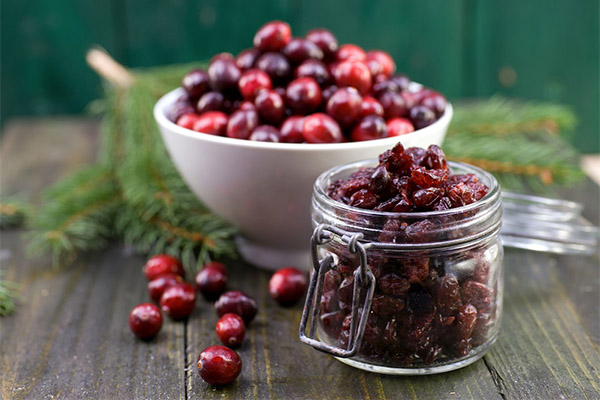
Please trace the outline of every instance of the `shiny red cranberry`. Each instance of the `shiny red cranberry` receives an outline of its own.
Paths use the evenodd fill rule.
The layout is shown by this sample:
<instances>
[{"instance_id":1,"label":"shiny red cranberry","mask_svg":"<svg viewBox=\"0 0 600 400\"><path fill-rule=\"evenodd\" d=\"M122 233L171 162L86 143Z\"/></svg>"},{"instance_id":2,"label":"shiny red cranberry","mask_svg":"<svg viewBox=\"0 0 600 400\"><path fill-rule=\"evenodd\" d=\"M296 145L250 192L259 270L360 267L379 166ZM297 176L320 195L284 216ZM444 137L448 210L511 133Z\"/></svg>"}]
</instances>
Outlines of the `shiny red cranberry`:
<instances>
[{"instance_id":1,"label":"shiny red cranberry","mask_svg":"<svg viewBox=\"0 0 600 400\"><path fill-rule=\"evenodd\" d=\"M224 91L232 90L236 88L241 75L240 69L236 66L234 59L221 59L214 60L209 66L208 73L211 87L215 90Z\"/></svg>"},{"instance_id":2,"label":"shiny red cranberry","mask_svg":"<svg viewBox=\"0 0 600 400\"><path fill-rule=\"evenodd\" d=\"M212 386L223 386L232 382L238 377L241 372L242 366L242 361L237 353L227 347L218 345L208 347L200 353L197 363L199 373L202 379Z\"/></svg>"},{"instance_id":3,"label":"shiny red cranberry","mask_svg":"<svg viewBox=\"0 0 600 400\"><path fill-rule=\"evenodd\" d=\"M285 105L282 97L276 90L261 90L257 95L254 101L254 104L261 119L268 123L275 124L279 123L284 118L285 112Z\"/></svg>"},{"instance_id":4,"label":"shiny red cranberry","mask_svg":"<svg viewBox=\"0 0 600 400\"><path fill-rule=\"evenodd\" d=\"M284 46L290 42L291 38L291 28L287 23L280 21L272 21L262 26L255 34L253 42L254 46L262 52L277 51L281 50Z\"/></svg>"},{"instance_id":5,"label":"shiny red cranberry","mask_svg":"<svg viewBox=\"0 0 600 400\"><path fill-rule=\"evenodd\" d=\"M306 38L317 45L323 53L324 59L329 60L333 59L338 48L338 42L336 38L329 30L320 28L311 30L307 33Z\"/></svg>"},{"instance_id":6,"label":"shiny red cranberry","mask_svg":"<svg viewBox=\"0 0 600 400\"><path fill-rule=\"evenodd\" d=\"M217 299L226 289L228 280L228 274L225 265L219 262L212 262L205 265L201 271L197 274L195 279L196 287L206 300L212 301Z\"/></svg>"},{"instance_id":7,"label":"shiny red cranberry","mask_svg":"<svg viewBox=\"0 0 600 400\"><path fill-rule=\"evenodd\" d=\"M256 61L260 55L260 51L255 48L248 48L239 53L236 58L236 64L239 69L243 71L250 69L254 67Z\"/></svg>"},{"instance_id":8,"label":"shiny red cranberry","mask_svg":"<svg viewBox=\"0 0 600 400\"><path fill-rule=\"evenodd\" d=\"M372 92L374 96L378 98L382 96L384 93L391 92L399 92L400 90L397 84L390 80L381 80L381 81L374 83L372 88Z\"/></svg>"},{"instance_id":9,"label":"shiny red cranberry","mask_svg":"<svg viewBox=\"0 0 600 400\"><path fill-rule=\"evenodd\" d=\"M196 292L193 286L188 283L184 282L173 285L166 289L160 299L160 305L163 311L173 319L178 320L186 318L191 314L194 308L196 299Z\"/></svg>"},{"instance_id":10,"label":"shiny red cranberry","mask_svg":"<svg viewBox=\"0 0 600 400\"><path fill-rule=\"evenodd\" d=\"M184 88L191 98L198 98L209 90L209 77L207 72L203 70L198 69L191 71L184 76L180 85Z\"/></svg>"},{"instance_id":11,"label":"shiny red cranberry","mask_svg":"<svg viewBox=\"0 0 600 400\"><path fill-rule=\"evenodd\" d=\"M351 61L344 61L337 65L334 71L334 78L338 87L349 86L356 88L362 95L367 94L371 87L371 75L367 66L362 62L349 60Z\"/></svg>"},{"instance_id":12,"label":"shiny red cranberry","mask_svg":"<svg viewBox=\"0 0 600 400\"><path fill-rule=\"evenodd\" d=\"M331 97L338 89L338 87L334 85L330 85L323 89L322 92L323 101L325 104L326 105Z\"/></svg>"},{"instance_id":13,"label":"shiny red cranberry","mask_svg":"<svg viewBox=\"0 0 600 400\"><path fill-rule=\"evenodd\" d=\"M308 59L298 66L295 72L296 78L305 77L309 77L314 79L321 86L328 83L331 78L328 69L326 65L320 61L312 59Z\"/></svg>"},{"instance_id":14,"label":"shiny red cranberry","mask_svg":"<svg viewBox=\"0 0 600 400\"><path fill-rule=\"evenodd\" d=\"M443 114L447 105L447 102L444 96L436 92L433 91L420 99L419 104L428 108L432 110L438 117Z\"/></svg>"},{"instance_id":15,"label":"shiny red cranberry","mask_svg":"<svg viewBox=\"0 0 600 400\"><path fill-rule=\"evenodd\" d=\"M253 100L260 90L265 89L271 89L272 85L270 77L264 71L257 69L251 69L246 71L242 74L238 83L239 88L240 92L245 99Z\"/></svg>"},{"instance_id":16,"label":"shiny red cranberry","mask_svg":"<svg viewBox=\"0 0 600 400\"><path fill-rule=\"evenodd\" d=\"M132 332L139 338L143 340L149 340L156 336L160 330L163 322L160 310L156 305L149 303L144 303L137 306L130 312L129 319L129 325Z\"/></svg>"},{"instance_id":17,"label":"shiny red cranberry","mask_svg":"<svg viewBox=\"0 0 600 400\"><path fill-rule=\"evenodd\" d=\"M265 142L279 142L280 133L278 129L270 125L261 125L254 129L248 140L256 141Z\"/></svg>"},{"instance_id":18,"label":"shiny red cranberry","mask_svg":"<svg viewBox=\"0 0 600 400\"><path fill-rule=\"evenodd\" d=\"M244 139L248 139L254 129L258 126L259 122L258 114L256 111L246 110L237 110L230 116L226 131L227 136L231 138Z\"/></svg>"},{"instance_id":19,"label":"shiny red cranberry","mask_svg":"<svg viewBox=\"0 0 600 400\"><path fill-rule=\"evenodd\" d=\"M198 132L221 136L225 134L228 122L228 118L226 114L222 112L218 111L211 111L201 114L194 125L193 130Z\"/></svg>"},{"instance_id":20,"label":"shiny red cranberry","mask_svg":"<svg viewBox=\"0 0 600 400\"><path fill-rule=\"evenodd\" d=\"M239 315L232 313L226 313L217 322L215 330L220 341L226 346L233 348L239 347L242 343L246 332L246 328L243 320Z\"/></svg>"},{"instance_id":21,"label":"shiny red cranberry","mask_svg":"<svg viewBox=\"0 0 600 400\"><path fill-rule=\"evenodd\" d=\"M248 111L256 111L256 107L253 102L247 101L243 101L240 105L238 109Z\"/></svg>"},{"instance_id":22,"label":"shiny red cranberry","mask_svg":"<svg viewBox=\"0 0 600 400\"><path fill-rule=\"evenodd\" d=\"M199 114L209 111L222 111L224 108L224 104L225 98L220 92L212 91L204 94L198 101L196 109Z\"/></svg>"},{"instance_id":23,"label":"shiny red cranberry","mask_svg":"<svg viewBox=\"0 0 600 400\"><path fill-rule=\"evenodd\" d=\"M416 129L420 129L432 124L436 119L435 113L427 107L423 106L416 106L410 110L410 119Z\"/></svg>"},{"instance_id":24,"label":"shiny red cranberry","mask_svg":"<svg viewBox=\"0 0 600 400\"><path fill-rule=\"evenodd\" d=\"M304 118L303 134L305 142L312 143L340 143L344 139L340 128L336 121L329 116L323 113L315 113Z\"/></svg>"},{"instance_id":25,"label":"shiny red cranberry","mask_svg":"<svg viewBox=\"0 0 600 400\"><path fill-rule=\"evenodd\" d=\"M423 87L418 90L412 93L414 97L416 103L420 103L420 101L433 92L432 90L424 87Z\"/></svg>"},{"instance_id":26,"label":"shiny red cranberry","mask_svg":"<svg viewBox=\"0 0 600 400\"><path fill-rule=\"evenodd\" d=\"M408 115L409 109L407 106L405 99L400 93L392 92L385 92L380 98L379 96L379 101L383 107L384 111L385 118L388 119L399 117L403 117Z\"/></svg>"},{"instance_id":27,"label":"shiny red cranberry","mask_svg":"<svg viewBox=\"0 0 600 400\"><path fill-rule=\"evenodd\" d=\"M387 128L385 122L381 117L374 115L369 115L361 120L361 122L352 130L351 137L352 141L362 141L378 139L382 138L387 137Z\"/></svg>"},{"instance_id":28,"label":"shiny red cranberry","mask_svg":"<svg viewBox=\"0 0 600 400\"><path fill-rule=\"evenodd\" d=\"M235 61L235 59L232 53L226 52L216 53L210 60L210 64L211 63L217 60L234 61Z\"/></svg>"},{"instance_id":29,"label":"shiny red cranberry","mask_svg":"<svg viewBox=\"0 0 600 400\"><path fill-rule=\"evenodd\" d=\"M199 117L200 116L192 112L191 113L187 113L182 115L178 118L176 124L187 129L193 129L193 128Z\"/></svg>"},{"instance_id":30,"label":"shiny red cranberry","mask_svg":"<svg viewBox=\"0 0 600 400\"><path fill-rule=\"evenodd\" d=\"M401 117L397 117L391 119L386 122L386 124L388 131L388 137L399 136L413 132L414 128L410 120Z\"/></svg>"},{"instance_id":31,"label":"shiny red cranberry","mask_svg":"<svg viewBox=\"0 0 600 400\"><path fill-rule=\"evenodd\" d=\"M232 313L240 315L246 324L247 324L253 320L257 313L257 305L255 300L251 297L239 291L230 291L223 293L215 304L215 308L220 317L228 313Z\"/></svg>"},{"instance_id":32,"label":"shiny red cranberry","mask_svg":"<svg viewBox=\"0 0 600 400\"><path fill-rule=\"evenodd\" d=\"M394 62L392 57L386 52L378 50L374 50L366 53L366 63L372 75L373 76L382 75L386 77L390 77L396 70L396 66Z\"/></svg>"},{"instance_id":33,"label":"shiny red cranberry","mask_svg":"<svg viewBox=\"0 0 600 400\"><path fill-rule=\"evenodd\" d=\"M159 276L148 283L148 289L150 296L153 300L158 302L166 289L171 286L175 284L183 282L183 278L179 275L170 273Z\"/></svg>"},{"instance_id":34,"label":"shiny red cranberry","mask_svg":"<svg viewBox=\"0 0 600 400\"><path fill-rule=\"evenodd\" d=\"M366 54L364 50L360 47L356 45L352 44L345 44L340 46L337 52L336 57L337 60L340 61L350 60L363 62L366 61Z\"/></svg>"},{"instance_id":35,"label":"shiny red cranberry","mask_svg":"<svg viewBox=\"0 0 600 400\"><path fill-rule=\"evenodd\" d=\"M323 53L319 47L314 43L306 39L300 38L293 38L283 49L283 53L288 59L293 64L297 65L308 59L314 59L319 60L323 59Z\"/></svg>"},{"instance_id":36,"label":"shiny red cranberry","mask_svg":"<svg viewBox=\"0 0 600 400\"><path fill-rule=\"evenodd\" d=\"M279 53L264 53L256 62L256 67L267 73L271 78L274 84L279 84L287 82L291 75L291 68L287 59Z\"/></svg>"},{"instance_id":37,"label":"shiny red cranberry","mask_svg":"<svg viewBox=\"0 0 600 400\"><path fill-rule=\"evenodd\" d=\"M306 114L318 108L322 100L321 90L318 84L314 79L306 77L296 79L289 84L286 91L286 104L297 114Z\"/></svg>"},{"instance_id":38,"label":"shiny red cranberry","mask_svg":"<svg viewBox=\"0 0 600 400\"><path fill-rule=\"evenodd\" d=\"M400 91L403 91L408 90L409 87L411 82L409 78L407 76L403 75L395 75L389 80L392 82L398 87Z\"/></svg>"},{"instance_id":39,"label":"shiny red cranberry","mask_svg":"<svg viewBox=\"0 0 600 400\"><path fill-rule=\"evenodd\" d=\"M168 115L169 120L177 123L181 116L188 114L195 114L195 108L189 103L188 98L184 100L179 100L174 103L173 107L169 110ZM190 129L192 128L187 128Z\"/></svg>"},{"instance_id":40,"label":"shiny red cranberry","mask_svg":"<svg viewBox=\"0 0 600 400\"><path fill-rule=\"evenodd\" d=\"M346 127L351 126L360 117L363 99L356 89L352 87L345 87L339 89L332 95L327 103L327 113L337 121L341 126Z\"/></svg>"},{"instance_id":41,"label":"shiny red cranberry","mask_svg":"<svg viewBox=\"0 0 600 400\"><path fill-rule=\"evenodd\" d=\"M364 117L368 115L377 115L383 118L384 114L384 110L382 104L374 98L370 96L365 96L362 103L361 108L361 117Z\"/></svg>"},{"instance_id":42,"label":"shiny red cranberry","mask_svg":"<svg viewBox=\"0 0 600 400\"><path fill-rule=\"evenodd\" d=\"M304 117L300 116L291 116L286 119L283 123L280 128L280 141L286 143L300 143L304 141L303 131Z\"/></svg>"},{"instance_id":43,"label":"shiny red cranberry","mask_svg":"<svg viewBox=\"0 0 600 400\"><path fill-rule=\"evenodd\" d=\"M180 261L176 258L169 255L163 254L159 254L152 257L148 260L143 268L143 271L146 277L149 281L154 279L163 274L169 273L173 273L184 277L185 273L182 265Z\"/></svg>"},{"instance_id":44,"label":"shiny red cranberry","mask_svg":"<svg viewBox=\"0 0 600 400\"><path fill-rule=\"evenodd\" d=\"M283 306L291 306L300 300L305 293L308 283L305 274L297 269L292 267L286 267L279 270L273 274L269 282L269 294L276 302Z\"/></svg>"}]
</instances>

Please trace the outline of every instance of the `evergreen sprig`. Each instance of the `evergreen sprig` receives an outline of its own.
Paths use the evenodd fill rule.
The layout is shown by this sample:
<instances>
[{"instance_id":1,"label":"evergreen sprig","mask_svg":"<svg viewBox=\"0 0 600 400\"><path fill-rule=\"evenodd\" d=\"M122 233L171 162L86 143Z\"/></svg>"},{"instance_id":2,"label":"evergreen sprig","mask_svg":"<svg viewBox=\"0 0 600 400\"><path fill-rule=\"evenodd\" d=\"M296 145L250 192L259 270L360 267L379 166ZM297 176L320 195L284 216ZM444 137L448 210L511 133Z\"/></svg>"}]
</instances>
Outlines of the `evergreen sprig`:
<instances>
[{"instance_id":1,"label":"evergreen sprig","mask_svg":"<svg viewBox=\"0 0 600 400\"><path fill-rule=\"evenodd\" d=\"M10 281L6 281L3 277L3 273L4 272L0 271L0 316L7 316L11 314L16 310L16 306L15 302L20 298L19 291L20 284Z\"/></svg>"},{"instance_id":2,"label":"evergreen sprig","mask_svg":"<svg viewBox=\"0 0 600 400\"><path fill-rule=\"evenodd\" d=\"M5 229L19 226L23 224L30 212L29 206L23 201L16 197L9 197L0 200L0 229Z\"/></svg>"}]
</instances>

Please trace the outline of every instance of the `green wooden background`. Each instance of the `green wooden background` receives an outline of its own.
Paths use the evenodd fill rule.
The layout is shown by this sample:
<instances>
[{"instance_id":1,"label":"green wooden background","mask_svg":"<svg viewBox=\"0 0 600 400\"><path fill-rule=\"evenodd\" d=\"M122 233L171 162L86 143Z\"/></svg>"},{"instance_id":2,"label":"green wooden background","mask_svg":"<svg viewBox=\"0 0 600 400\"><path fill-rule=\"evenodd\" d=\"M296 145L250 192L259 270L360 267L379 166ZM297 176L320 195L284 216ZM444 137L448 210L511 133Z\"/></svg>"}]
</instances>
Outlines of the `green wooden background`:
<instances>
[{"instance_id":1,"label":"green wooden background","mask_svg":"<svg viewBox=\"0 0 600 400\"><path fill-rule=\"evenodd\" d=\"M571 141L584 152L600 151L599 83L599 0L499 0L495 1L459 0L379 1L323 0L285 1L231 0L227 1L151 0L1 0L1 121L20 115L79 113L100 94L100 81L84 63L84 54L92 44L100 44L126 65L135 67L182 62L207 58L219 51L237 52L251 44L253 33L262 23L275 18L289 21L295 34L304 34L309 28L321 26L330 28L342 42L353 42L365 47L386 49L395 57L399 69L416 80L440 90L451 99L490 95L497 93L524 98L557 101L572 105L580 119L580 124Z\"/></svg>"}]
</instances>

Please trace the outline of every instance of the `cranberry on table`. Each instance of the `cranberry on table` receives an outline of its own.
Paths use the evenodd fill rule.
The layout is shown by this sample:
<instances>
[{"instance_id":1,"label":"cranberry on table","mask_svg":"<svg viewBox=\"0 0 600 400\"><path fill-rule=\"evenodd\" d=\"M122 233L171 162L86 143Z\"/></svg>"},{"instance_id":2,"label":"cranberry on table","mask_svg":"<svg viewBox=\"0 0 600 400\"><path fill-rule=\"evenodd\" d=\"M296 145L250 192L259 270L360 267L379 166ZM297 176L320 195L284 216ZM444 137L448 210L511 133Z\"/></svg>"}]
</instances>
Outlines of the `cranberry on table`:
<instances>
[{"instance_id":1,"label":"cranberry on table","mask_svg":"<svg viewBox=\"0 0 600 400\"><path fill-rule=\"evenodd\" d=\"M210 86L215 90L225 91L235 89L237 85L241 75L240 69L236 66L234 59L228 59L220 58L213 61L209 66L208 71Z\"/></svg>"},{"instance_id":2,"label":"cranberry on table","mask_svg":"<svg viewBox=\"0 0 600 400\"><path fill-rule=\"evenodd\" d=\"M175 284L183 282L183 278L179 275L170 273L159 276L148 283L148 289L150 297L155 301L160 301L161 296L167 288Z\"/></svg>"},{"instance_id":3,"label":"cranberry on table","mask_svg":"<svg viewBox=\"0 0 600 400\"><path fill-rule=\"evenodd\" d=\"M279 142L280 133L278 129L270 125L260 125L253 131L248 140L254 141L267 142Z\"/></svg>"},{"instance_id":4,"label":"cranberry on table","mask_svg":"<svg viewBox=\"0 0 600 400\"><path fill-rule=\"evenodd\" d=\"M321 90L318 84L314 79L306 77L296 79L289 84L286 91L286 104L297 114L306 114L318 108L322 100Z\"/></svg>"},{"instance_id":5,"label":"cranberry on table","mask_svg":"<svg viewBox=\"0 0 600 400\"><path fill-rule=\"evenodd\" d=\"M306 142L311 143L341 143L344 139L341 129L335 120L329 116L323 113L315 113L304 118L303 135Z\"/></svg>"},{"instance_id":6,"label":"cranberry on table","mask_svg":"<svg viewBox=\"0 0 600 400\"><path fill-rule=\"evenodd\" d=\"M286 143L299 143L304 142L303 129L304 117L300 116L289 116L283 123L280 128L280 141Z\"/></svg>"},{"instance_id":7,"label":"cranberry on table","mask_svg":"<svg viewBox=\"0 0 600 400\"><path fill-rule=\"evenodd\" d=\"M363 62L366 61L366 54L364 50L360 47L356 45L352 44L345 44L340 46L337 52L336 57L337 61L351 60Z\"/></svg>"},{"instance_id":8,"label":"cranberry on table","mask_svg":"<svg viewBox=\"0 0 600 400\"><path fill-rule=\"evenodd\" d=\"M279 270L273 274L269 282L269 295L278 303L283 306L291 306L300 300L304 294L308 286L308 282L305 274L297 269L292 267L287 267Z\"/></svg>"},{"instance_id":9,"label":"cranberry on table","mask_svg":"<svg viewBox=\"0 0 600 400\"><path fill-rule=\"evenodd\" d=\"M386 119L389 119L397 117L403 117L408 115L409 111L405 98L399 93L393 92L386 92L379 98L379 102L380 102L384 110L384 115Z\"/></svg>"},{"instance_id":10,"label":"cranberry on table","mask_svg":"<svg viewBox=\"0 0 600 400\"><path fill-rule=\"evenodd\" d=\"M195 282L198 290L206 300L212 301L217 299L226 289L228 280L228 274L225 265L219 262L212 262L205 265L201 271L196 275Z\"/></svg>"},{"instance_id":11,"label":"cranberry on table","mask_svg":"<svg viewBox=\"0 0 600 400\"><path fill-rule=\"evenodd\" d=\"M334 69L333 73L337 87L350 86L355 88L363 95L368 93L371 87L371 75L369 69L363 62L351 60L340 62Z\"/></svg>"},{"instance_id":12,"label":"cranberry on table","mask_svg":"<svg viewBox=\"0 0 600 400\"><path fill-rule=\"evenodd\" d=\"M323 53L325 59L329 60L333 59L338 48L338 42L335 36L327 29L320 28L311 30L307 33L306 38L317 45Z\"/></svg>"},{"instance_id":13,"label":"cranberry on table","mask_svg":"<svg viewBox=\"0 0 600 400\"><path fill-rule=\"evenodd\" d=\"M250 110L237 110L230 116L226 131L227 136L231 138L244 139L248 139L254 129L258 126L259 122L258 112Z\"/></svg>"},{"instance_id":14,"label":"cranberry on table","mask_svg":"<svg viewBox=\"0 0 600 400\"><path fill-rule=\"evenodd\" d=\"M232 313L226 313L218 321L215 328L216 333L220 341L226 346L233 348L239 347L242 343L246 332L246 328L243 320L239 315Z\"/></svg>"},{"instance_id":15,"label":"cranberry on table","mask_svg":"<svg viewBox=\"0 0 600 400\"><path fill-rule=\"evenodd\" d=\"M208 92L201 96L197 104L196 109L199 114L209 111L222 111L224 108L225 97L220 92L212 91Z\"/></svg>"},{"instance_id":16,"label":"cranberry on table","mask_svg":"<svg viewBox=\"0 0 600 400\"><path fill-rule=\"evenodd\" d=\"M331 78L327 66L323 62L316 60L312 59L308 59L303 62L296 68L295 75L296 78L303 77L309 77L314 79L319 85L323 85L329 82Z\"/></svg>"},{"instance_id":17,"label":"cranberry on table","mask_svg":"<svg viewBox=\"0 0 600 400\"><path fill-rule=\"evenodd\" d=\"M201 69L197 69L191 71L183 77L181 85L192 98L198 98L209 90L209 77L207 72Z\"/></svg>"},{"instance_id":18,"label":"cranberry on table","mask_svg":"<svg viewBox=\"0 0 600 400\"><path fill-rule=\"evenodd\" d=\"M160 299L160 305L163 311L173 319L176 320L186 319L192 312L194 308L196 299L196 292L193 286L186 282L173 285L166 289Z\"/></svg>"},{"instance_id":19,"label":"cranberry on table","mask_svg":"<svg viewBox=\"0 0 600 400\"><path fill-rule=\"evenodd\" d=\"M327 103L326 109L328 114L336 120L341 126L346 127L350 126L360 117L363 99L356 89L352 87L345 87L339 89L332 95Z\"/></svg>"},{"instance_id":20,"label":"cranberry on table","mask_svg":"<svg viewBox=\"0 0 600 400\"><path fill-rule=\"evenodd\" d=\"M378 50L373 50L366 53L366 63L372 75L373 76L382 75L386 77L390 77L396 70L396 66L392 57L386 52Z\"/></svg>"},{"instance_id":21,"label":"cranberry on table","mask_svg":"<svg viewBox=\"0 0 600 400\"><path fill-rule=\"evenodd\" d=\"M177 124L178 125L187 129L193 129L193 128L199 117L200 116L192 112L190 112L182 115L178 118L176 122Z\"/></svg>"},{"instance_id":22,"label":"cranberry on table","mask_svg":"<svg viewBox=\"0 0 600 400\"><path fill-rule=\"evenodd\" d=\"M222 112L218 111L210 111L206 112L199 116L193 127L193 130L199 132L214 135L224 135L225 133L228 122L228 118L226 114Z\"/></svg>"},{"instance_id":23,"label":"cranberry on table","mask_svg":"<svg viewBox=\"0 0 600 400\"><path fill-rule=\"evenodd\" d=\"M275 124L279 123L284 118L285 112L285 105L282 97L276 90L265 90L260 91L257 95L254 101L254 104L261 119L268 123Z\"/></svg>"},{"instance_id":24,"label":"cranberry on table","mask_svg":"<svg viewBox=\"0 0 600 400\"><path fill-rule=\"evenodd\" d=\"M236 64L239 69L243 71L250 69L254 67L256 61L260 55L260 51L255 48L250 48L244 50L240 52L236 58Z\"/></svg>"},{"instance_id":25,"label":"cranberry on table","mask_svg":"<svg viewBox=\"0 0 600 400\"><path fill-rule=\"evenodd\" d=\"M291 68L289 62L282 54L270 52L262 55L259 58L256 62L255 66L268 74L274 83L278 84L285 83L291 77Z\"/></svg>"},{"instance_id":26,"label":"cranberry on table","mask_svg":"<svg viewBox=\"0 0 600 400\"><path fill-rule=\"evenodd\" d=\"M284 46L290 42L291 38L291 28L287 23L280 21L272 21L262 26L256 33L253 40L254 46L262 52L277 51L281 50Z\"/></svg>"},{"instance_id":27,"label":"cranberry on table","mask_svg":"<svg viewBox=\"0 0 600 400\"><path fill-rule=\"evenodd\" d=\"M143 272L148 280L152 280L156 278L161 275L168 273L173 273L184 277L185 273L182 265L180 261L176 258L172 256L165 254L160 254L153 256L148 260L143 268Z\"/></svg>"},{"instance_id":28,"label":"cranberry on table","mask_svg":"<svg viewBox=\"0 0 600 400\"><path fill-rule=\"evenodd\" d=\"M261 70L257 69L251 69L244 72L241 76L238 83L239 88L240 92L245 99L253 100L259 91L263 89L271 89L272 85L271 79L268 74Z\"/></svg>"},{"instance_id":29,"label":"cranberry on table","mask_svg":"<svg viewBox=\"0 0 600 400\"><path fill-rule=\"evenodd\" d=\"M423 106L416 106L410 110L410 119L416 129L420 129L430 125L435 122L436 118L435 114L430 108Z\"/></svg>"},{"instance_id":30,"label":"cranberry on table","mask_svg":"<svg viewBox=\"0 0 600 400\"><path fill-rule=\"evenodd\" d=\"M233 313L241 316L245 323L247 324L253 320L258 311L256 301L251 297L239 291L230 291L223 293L215 304L215 308L219 316L222 316L228 313Z\"/></svg>"},{"instance_id":31,"label":"cranberry on table","mask_svg":"<svg viewBox=\"0 0 600 400\"><path fill-rule=\"evenodd\" d=\"M197 368L202 379L212 386L223 386L232 382L238 377L241 372L242 366L242 360L236 352L224 346L217 345L208 347L200 353L197 363Z\"/></svg>"},{"instance_id":32,"label":"cranberry on table","mask_svg":"<svg viewBox=\"0 0 600 400\"><path fill-rule=\"evenodd\" d=\"M382 138L387 137L387 129L385 121L380 117L376 115L369 115L361 120L359 124L354 127L351 134L351 139L354 141L358 141L373 140Z\"/></svg>"},{"instance_id":33,"label":"cranberry on table","mask_svg":"<svg viewBox=\"0 0 600 400\"><path fill-rule=\"evenodd\" d=\"M438 117L443 114L447 105L447 102L444 96L436 92L432 91L419 100L419 104L428 108L432 110Z\"/></svg>"},{"instance_id":34,"label":"cranberry on table","mask_svg":"<svg viewBox=\"0 0 600 400\"><path fill-rule=\"evenodd\" d=\"M411 122L411 121L405 118L398 117L390 119L386 123L388 133L388 137L400 136L406 134L410 133L414 131L414 127Z\"/></svg>"},{"instance_id":35,"label":"cranberry on table","mask_svg":"<svg viewBox=\"0 0 600 400\"><path fill-rule=\"evenodd\" d=\"M297 65L308 59L314 59L319 60L323 59L323 53L321 49L314 43L306 39L300 38L294 38L284 47L282 53L287 57L290 62Z\"/></svg>"},{"instance_id":36,"label":"cranberry on table","mask_svg":"<svg viewBox=\"0 0 600 400\"><path fill-rule=\"evenodd\" d=\"M154 338L161 329L163 320L160 310L156 305L149 303L144 303L137 306L130 312L129 319L129 325L132 332L139 338L143 340L148 340Z\"/></svg>"},{"instance_id":37,"label":"cranberry on table","mask_svg":"<svg viewBox=\"0 0 600 400\"><path fill-rule=\"evenodd\" d=\"M384 114L384 110L383 107L379 101L374 98L370 96L364 96L361 106L361 118L370 115L377 115L383 118Z\"/></svg>"}]
</instances>

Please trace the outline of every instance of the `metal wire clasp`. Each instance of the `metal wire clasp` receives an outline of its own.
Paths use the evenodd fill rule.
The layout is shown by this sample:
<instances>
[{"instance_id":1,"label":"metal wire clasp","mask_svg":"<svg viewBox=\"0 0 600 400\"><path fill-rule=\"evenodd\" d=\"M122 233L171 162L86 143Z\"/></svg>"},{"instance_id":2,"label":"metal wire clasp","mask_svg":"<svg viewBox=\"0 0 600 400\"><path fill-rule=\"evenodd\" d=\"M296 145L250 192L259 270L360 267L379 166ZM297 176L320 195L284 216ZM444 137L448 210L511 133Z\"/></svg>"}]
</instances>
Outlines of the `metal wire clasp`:
<instances>
[{"instance_id":1,"label":"metal wire clasp","mask_svg":"<svg viewBox=\"0 0 600 400\"><path fill-rule=\"evenodd\" d=\"M311 240L311 250L313 270L299 328L299 337L301 341L321 351L340 357L345 358L354 356L359 350L371 305L375 287L375 278L367 264L366 250L359 240L363 237L363 233L355 233L347 232L327 224L321 224L314 230ZM317 321L319 317L319 305L322 294L323 284L325 275L333 266L333 256L329 254L319 261L318 246L326 244L332 241L336 234L352 253L358 253L361 265L354 272L354 280L351 316L351 323L347 348L342 348L327 344L315 338ZM306 326L310 315L309 335L306 335ZM362 295L365 290L364 303L359 305Z\"/></svg>"}]
</instances>

